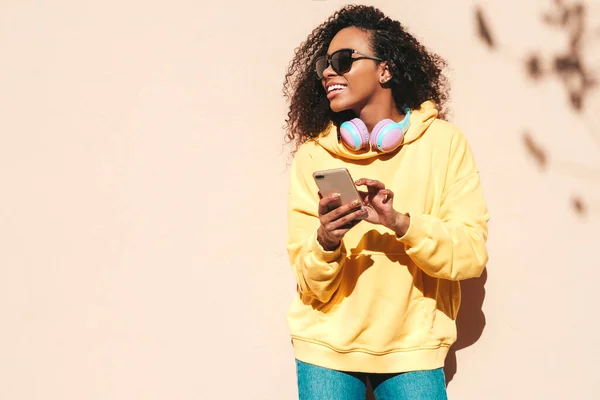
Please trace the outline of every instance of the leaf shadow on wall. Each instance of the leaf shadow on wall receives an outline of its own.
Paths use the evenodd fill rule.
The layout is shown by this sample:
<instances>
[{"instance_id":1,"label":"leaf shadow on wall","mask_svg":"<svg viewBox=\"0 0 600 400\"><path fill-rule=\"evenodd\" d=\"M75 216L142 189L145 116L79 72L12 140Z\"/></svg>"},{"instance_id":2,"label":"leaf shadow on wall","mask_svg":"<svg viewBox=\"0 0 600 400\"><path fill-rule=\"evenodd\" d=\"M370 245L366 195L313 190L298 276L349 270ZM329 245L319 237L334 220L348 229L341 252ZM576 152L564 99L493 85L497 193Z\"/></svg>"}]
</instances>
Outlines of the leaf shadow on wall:
<instances>
[{"instance_id":1,"label":"leaf shadow on wall","mask_svg":"<svg viewBox=\"0 0 600 400\"><path fill-rule=\"evenodd\" d=\"M545 24L559 29L566 34L568 46L564 52L550 56L550 60L545 60L548 65L545 69L543 57L535 53L530 54L525 61L528 77L533 80L538 80L553 75L560 79L566 91L570 105L575 112L582 113L585 107L585 101L590 92L597 86L597 81L589 67L585 64L586 22L587 6L582 2L566 4L561 0L555 0L555 8L550 12L544 14L542 18Z\"/></svg>"},{"instance_id":2,"label":"leaf shadow on wall","mask_svg":"<svg viewBox=\"0 0 600 400\"><path fill-rule=\"evenodd\" d=\"M523 144L527 155L528 155L540 172L546 172L550 163L549 157L547 152L537 140L532 136L530 132L524 132L522 136L523 140ZM552 168L559 169L572 176L579 178L586 178L594 180L600 179L600 170L596 170L580 165L573 163L560 162L560 160L553 159ZM569 205L573 213L578 217L583 218L587 216L589 208L588 204L580 194L572 194Z\"/></svg>"},{"instance_id":3,"label":"leaf shadow on wall","mask_svg":"<svg viewBox=\"0 0 600 400\"><path fill-rule=\"evenodd\" d=\"M544 56L535 51L526 56L525 65L527 77L534 82L539 82L545 79L557 78L563 85L571 110L585 119L588 133L600 150L600 129L592 123L585 115L586 108L594 107L588 105L590 95L598 85L596 74L590 66L586 64L586 47L592 44L592 40L600 38L589 33L586 16L589 9L585 2L572 2L567 4L562 0L554 0L554 6L552 10L543 14L542 19L545 24L563 31L567 38L567 47L563 52ZM540 144L535 142L530 133L524 133L524 139L525 149L542 170L546 169L549 157ZM574 177L584 177L596 172L591 170L585 166L554 160L551 166L567 172ZM569 203L572 213L581 218L586 217L590 210L587 203L580 194L572 194Z\"/></svg>"},{"instance_id":4,"label":"leaf shadow on wall","mask_svg":"<svg viewBox=\"0 0 600 400\"><path fill-rule=\"evenodd\" d=\"M586 60L586 53L592 54L591 47L600 40L600 34L594 34L594 29L587 26L589 7L584 1L566 3L562 0L554 0L553 8L548 12L542 12L541 21L546 25L562 32L565 36L566 47L560 52L542 49L538 51L532 51L524 57L516 54L499 40L493 32L493 23L480 5L475 7L475 32L482 45L492 52L508 58L517 63L524 65L524 72L529 79L534 82L540 82L544 80L557 79L562 83L568 103L573 111L583 116L587 104L592 91L598 87L597 71ZM600 147L600 141L599 132L595 132L594 138ZM600 27L596 30L600 33Z\"/></svg>"}]
</instances>

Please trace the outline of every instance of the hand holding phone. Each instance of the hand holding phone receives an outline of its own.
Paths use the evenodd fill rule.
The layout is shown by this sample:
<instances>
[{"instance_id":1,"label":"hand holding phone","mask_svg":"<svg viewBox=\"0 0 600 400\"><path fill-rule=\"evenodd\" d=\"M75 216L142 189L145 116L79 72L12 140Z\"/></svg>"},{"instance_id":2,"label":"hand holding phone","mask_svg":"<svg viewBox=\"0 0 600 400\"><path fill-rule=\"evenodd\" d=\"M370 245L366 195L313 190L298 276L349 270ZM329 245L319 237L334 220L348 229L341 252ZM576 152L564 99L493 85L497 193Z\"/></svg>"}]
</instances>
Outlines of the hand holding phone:
<instances>
[{"instance_id":1,"label":"hand holding phone","mask_svg":"<svg viewBox=\"0 0 600 400\"><path fill-rule=\"evenodd\" d=\"M347 169L343 168L318 171L312 175L319 189L321 199L319 203L319 217L321 224L317 233L317 239L321 245L326 250L333 250L339 246L342 239L346 232L367 216L367 212L362 203L360 195Z\"/></svg>"},{"instance_id":2,"label":"hand holding phone","mask_svg":"<svg viewBox=\"0 0 600 400\"><path fill-rule=\"evenodd\" d=\"M333 204L342 205L350 204L355 201L358 201L362 203L358 190L349 172L346 168L339 168L335 169L324 170L313 173L313 177L319 189L320 194L324 198L331 196L334 194L339 194L339 199Z\"/></svg>"}]
</instances>

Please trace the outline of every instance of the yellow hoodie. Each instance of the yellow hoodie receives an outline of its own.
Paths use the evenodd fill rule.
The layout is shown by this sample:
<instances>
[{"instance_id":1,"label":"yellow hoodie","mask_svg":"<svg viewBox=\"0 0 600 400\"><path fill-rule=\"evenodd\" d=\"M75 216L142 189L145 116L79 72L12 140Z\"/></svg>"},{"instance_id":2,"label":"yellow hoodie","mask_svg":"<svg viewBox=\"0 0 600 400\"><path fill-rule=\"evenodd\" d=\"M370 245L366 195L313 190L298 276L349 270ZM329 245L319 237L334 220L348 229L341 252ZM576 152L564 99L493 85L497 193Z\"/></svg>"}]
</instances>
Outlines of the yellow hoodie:
<instances>
[{"instance_id":1,"label":"yellow hoodie","mask_svg":"<svg viewBox=\"0 0 600 400\"><path fill-rule=\"evenodd\" d=\"M362 372L387 373L434 369L443 366L447 351L456 338L455 321L460 302L459 280L480 276L488 259L486 248L488 213L481 188L479 174L466 138L457 127L438 118L434 103L427 101L411 113L410 126L405 136L405 145L395 152L383 155L374 151L352 152L337 140L337 130L333 125L316 139L308 141L299 148L292 163L288 207L288 252L298 291L289 309L287 320L291 333L296 359L331 369ZM311 175L315 170L346 167L354 179L366 178L379 180L394 192L394 209L410 215L410 227L402 238L383 226L362 221L348 232L337 251L325 251L315 239L318 226L318 189Z\"/></svg>"}]
</instances>

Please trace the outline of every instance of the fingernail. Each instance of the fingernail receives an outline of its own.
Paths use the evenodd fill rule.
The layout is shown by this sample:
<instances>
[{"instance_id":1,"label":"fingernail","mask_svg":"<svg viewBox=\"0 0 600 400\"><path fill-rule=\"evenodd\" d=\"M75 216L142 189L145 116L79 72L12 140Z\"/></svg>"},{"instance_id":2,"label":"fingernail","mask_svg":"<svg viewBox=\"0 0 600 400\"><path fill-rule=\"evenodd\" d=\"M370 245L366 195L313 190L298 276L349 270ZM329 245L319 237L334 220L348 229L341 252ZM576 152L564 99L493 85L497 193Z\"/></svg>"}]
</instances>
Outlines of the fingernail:
<instances>
[{"instance_id":1,"label":"fingernail","mask_svg":"<svg viewBox=\"0 0 600 400\"><path fill-rule=\"evenodd\" d=\"M354 205L352 206L357 206L361 203L360 202L359 200L354 200L352 204Z\"/></svg>"},{"instance_id":2,"label":"fingernail","mask_svg":"<svg viewBox=\"0 0 600 400\"><path fill-rule=\"evenodd\" d=\"M372 181L373 180L369 179L368 178L367 183L371 184L369 183L372 183Z\"/></svg>"},{"instance_id":3,"label":"fingernail","mask_svg":"<svg viewBox=\"0 0 600 400\"><path fill-rule=\"evenodd\" d=\"M340 196L340 194L338 193L334 193L332 196L333 199L338 199Z\"/></svg>"}]
</instances>

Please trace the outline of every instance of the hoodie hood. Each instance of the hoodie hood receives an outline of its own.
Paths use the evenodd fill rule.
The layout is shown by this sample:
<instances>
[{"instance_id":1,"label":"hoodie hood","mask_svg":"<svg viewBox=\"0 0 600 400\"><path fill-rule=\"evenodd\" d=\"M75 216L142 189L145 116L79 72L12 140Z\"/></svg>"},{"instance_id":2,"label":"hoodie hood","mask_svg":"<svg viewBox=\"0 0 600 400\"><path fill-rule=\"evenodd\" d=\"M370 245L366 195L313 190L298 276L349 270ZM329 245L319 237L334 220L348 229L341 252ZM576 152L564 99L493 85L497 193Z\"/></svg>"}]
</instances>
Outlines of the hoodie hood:
<instances>
[{"instance_id":1,"label":"hoodie hood","mask_svg":"<svg viewBox=\"0 0 600 400\"><path fill-rule=\"evenodd\" d=\"M347 148L338 138L337 127L332 122L327 129L316 139L317 143L328 151L334 154L347 159L359 160L372 158L380 156L382 153L376 150L369 149L365 149L358 151L353 151ZM405 135L401 146L414 142L421 136L438 116L438 112L433 101L424 101L418 110L411 110L410 117L409 127Z\"/></svg>"}]
</instances>

